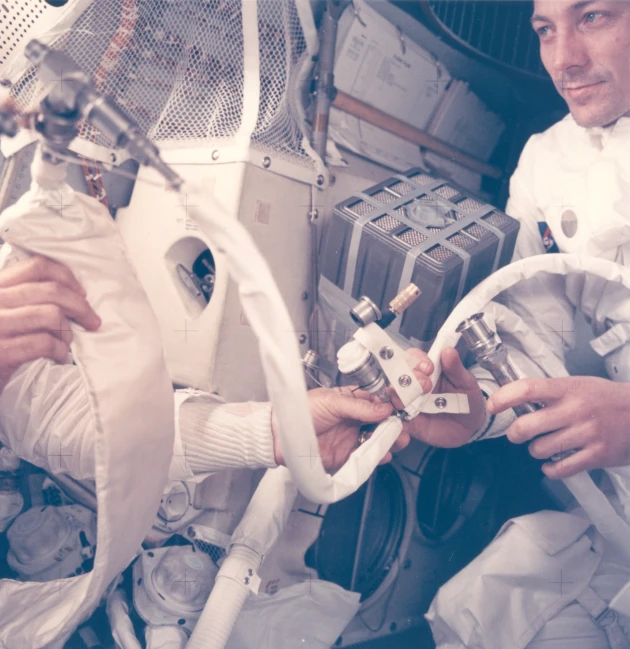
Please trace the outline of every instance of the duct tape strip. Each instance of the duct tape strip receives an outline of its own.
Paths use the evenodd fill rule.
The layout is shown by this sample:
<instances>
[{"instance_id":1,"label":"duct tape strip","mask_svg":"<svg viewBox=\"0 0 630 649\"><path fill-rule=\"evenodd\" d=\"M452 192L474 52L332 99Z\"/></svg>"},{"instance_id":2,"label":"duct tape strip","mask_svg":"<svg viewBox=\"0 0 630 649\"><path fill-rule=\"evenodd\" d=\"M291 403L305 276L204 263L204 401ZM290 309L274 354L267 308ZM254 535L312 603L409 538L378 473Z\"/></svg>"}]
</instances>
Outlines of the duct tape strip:
<instances>
[{"instance_id":1,"label":"duct tape strip","mask_svg":"<svg viewBox=\"0 0 630 649\"><path fill-rule=\"evenodd\" d=\"M411 281L417 258L435 245L439 244L457 254L463 261L463 266L455 301L456 305L462 298L469 267L471 256L462 249L450 243L447 239L472 224L478 224L492 232L498 237L498 243L493 262L491 274L497 270L505 239L505 234L498 228L483 221L482 217L496 211L493 206L483 203L480 208L467 214L461 219L443 229L439 234L431 233L402 217L397 213L396 217L407 225L427 236L426 240L407 251L405 260L399 284L399 292L408 286ZM456 211L457 205L432 191L445 183L443 181L420 184L403 175L395 175L400 181L415 185L426 195L430 195L443 202L451 203ZM390 330L398 333L403 318L397 318L390 326Z\"/></svg>"},{"instance_id":2,"label":"duct tape strip","mask_svg":"<svg viewBox=\"0 0 630 649\"><path fill-rule=\"evenodd\" d=\"M412 200L409 195L400 197L391 203L387 205L375 200L369 195L362 192L357 192L352 196L372 206L374 210L368 214L360 217L354 221L348 255L344 284L344 290L351 296L354 282L358 253L363 229L366 224L386 213L397 219L403 221L399 217L395 210ZM444 182L437 180L429 185L433 187L439 187ZM410 227L417 228L416 224Z\"/></svg>"},{"instance_id":3,"label":"duct tape strip","mask_svg":"<svg viewBox=\"0 0 630 649\"><path fill-rule=\"evenodd\" d=\"M497 236L498 240L498 244L492 269L493 274L498 268L506 237L504 232L500 228L489 223L483 220L483 218L497 211L495 207L489 204L480 202L482 206L468 215L472 218L472 223L475 223L487 229ZM426 183L419 183L410 176L406 176L401 174L396 174L394 178L423 190L427 189L428 193L435 194L433 190L446 183L441 180L438 184L433 181ZM469 197L461 191L461 195L478 200L474 197ZM442 200L446 200L452 204L451 200L442 198ZM453 203L456 207L458 205Z\"/></svg>"},{"instance_id":4,"label":"duct tape strip","mask_svg":"<svg viewBox=\"0 0 630 649\"><path fill-rule=\"evenodd\" d=\"M499 240L493 263L492 272L497 270L504 244L505 234L498 228L481 219L496 210L492 205L484 204L476 210L467 214L461 219L443 229L439 234L433 233L409 219L398 209L421 195L431 196L437 201L451 204L456 211L457 205L433 191L445 184L444 180L438 179L422 184L413 181L413 179L403 175L395 175L394 178L416 187L418 191L414 196L407 194L385 205L362 192L358 192L353 196L376 208L372 212L355 220L350 243L344 283L344 290L348 295L352 295L359 248L363 229L366 224L385 214L389 215L410 228L423 234L426 238L424 242L408 250L401 275L398 292L402 291L411 281L415 264L419 256L436 245L440 245L462 258L463 266L455 301L455 305L462 298L470 264L471 256L462 249L447 240L471 224L477 224L487 229L497 236ZM399 333L402 318L398 318L389 326L392 333Z\"/></svg>"}]
</instances>

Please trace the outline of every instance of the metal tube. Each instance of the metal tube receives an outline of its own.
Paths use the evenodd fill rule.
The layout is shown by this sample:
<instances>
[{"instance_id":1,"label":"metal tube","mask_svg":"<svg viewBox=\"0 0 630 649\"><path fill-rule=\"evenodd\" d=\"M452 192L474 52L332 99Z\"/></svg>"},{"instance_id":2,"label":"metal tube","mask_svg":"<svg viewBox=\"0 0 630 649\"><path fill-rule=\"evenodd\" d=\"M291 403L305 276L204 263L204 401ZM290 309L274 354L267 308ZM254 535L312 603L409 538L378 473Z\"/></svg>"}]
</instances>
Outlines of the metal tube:
<instances>
[{"instance_id":1,"label":"metal tube","mask_svg":"<svg viewBox=\"0 0 630 649\"><path fill-rule=\"evenodd\" d=\"M459 324L456 331L461 334L470 350L475 354L477 361L481 367L489 371L500 386L516 381L520 378L508 358L507 348L498 339L495 332L489 328L483 317L484 313L477 313ZM520 405L514 406L513 409L517 416L533 413L543 408L541 404L527 402ZM575 452L575 449L553 454L551 458L554 462L565 458Z\"/></svg>"},{"instance_id":2,"label":"metal tube","mask_svg":"<svg viewBox=\"0 0 630 649\"><path fill-rule=\"evenodd\" d=\"M320 31L320 45L318 59L318 70L316 88L316 101L312 135L312 144L315 151L325 164L330 109L334 94L334 73L335 51L338 23L341 11L341 0L328 0Z\"/></svg>"}]
</instances>

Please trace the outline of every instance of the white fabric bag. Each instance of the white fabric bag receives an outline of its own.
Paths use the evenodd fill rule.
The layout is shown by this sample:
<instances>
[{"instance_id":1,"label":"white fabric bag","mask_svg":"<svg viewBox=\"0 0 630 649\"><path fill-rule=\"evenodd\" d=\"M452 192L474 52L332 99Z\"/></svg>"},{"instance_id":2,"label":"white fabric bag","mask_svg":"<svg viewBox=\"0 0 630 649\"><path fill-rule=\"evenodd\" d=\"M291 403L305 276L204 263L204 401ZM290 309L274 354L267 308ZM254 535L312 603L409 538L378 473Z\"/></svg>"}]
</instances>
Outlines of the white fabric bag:
<instances>
[{"instance_id":1,"label":"white fabric bag","mask_svg":"<svg viewBox=\"0 0 630 649\"><path fill-rule=\"evenodd\" d=\"M73 324L74 339L71 348L89 400L94 434L98 517L97 550L92 573L45 583L22 583L11 580L0 580L0 647L8 649L59 649L80 622L92 613L111 582L132 561L154 519L167 476L173 448L173 406L172 387L165 367L159 328L112 219L106 209L92 198L76 193L64 183L65 169L43 163L38 153L33 171L33 185L20 201L0 215L0 236L9 243L1 248L2 266L37 252L67 265L86 289L88 301L103 321L98 332L87 332ZM22 413L30 404L15 402L14 407ZM45 389L56 389L49 382Z\"/></svg>"}]
</instances>

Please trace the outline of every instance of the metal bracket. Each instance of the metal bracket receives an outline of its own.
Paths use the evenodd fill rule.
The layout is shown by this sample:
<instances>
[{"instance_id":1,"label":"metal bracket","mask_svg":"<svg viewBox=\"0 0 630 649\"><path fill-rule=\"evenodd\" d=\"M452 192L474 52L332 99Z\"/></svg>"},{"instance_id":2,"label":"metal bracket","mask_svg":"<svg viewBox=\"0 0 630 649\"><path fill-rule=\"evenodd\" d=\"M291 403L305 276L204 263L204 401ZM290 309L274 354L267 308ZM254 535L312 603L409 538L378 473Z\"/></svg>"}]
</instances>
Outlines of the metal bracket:
<instances>
[{"instance_id":1,"label":"metal bracket","mask_svg":"<svg viewBox=\"0 0 630 649\"><path fill-rule=\"evenodd\" d=\"M450 393L426 395L411 368L412 361L407 353L381 328L375 322L364 327L358 328L353 337L373 354L380 364L392 387L401 399L407 413L406 418L414 418L418 413L437 414L443 413L454 414L466 414L470 413L467 395Z\"/></svg>"},{"instance_id":2,"label":"metal bracket","mask_svg":"<svg viewBox=\"0 0 630 649\"><path fill-rule=\"evenodd\" d=\"M252 593L257 594L262 580L258 573L251 568L244 567L243 565L235 561L229 561L229 555L221 567L217 577L224 577L233 580L249 589Z\"/></svg>"}]
</instances>

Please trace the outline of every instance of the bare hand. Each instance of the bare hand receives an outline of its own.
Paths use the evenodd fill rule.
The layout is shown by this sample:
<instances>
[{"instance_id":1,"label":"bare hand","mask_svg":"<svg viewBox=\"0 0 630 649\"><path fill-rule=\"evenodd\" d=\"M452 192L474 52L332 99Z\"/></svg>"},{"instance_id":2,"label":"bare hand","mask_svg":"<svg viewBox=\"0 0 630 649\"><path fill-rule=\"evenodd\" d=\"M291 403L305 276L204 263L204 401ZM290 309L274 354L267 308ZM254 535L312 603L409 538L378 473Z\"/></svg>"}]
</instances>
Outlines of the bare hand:
<instances>
[{"instance_id":1,"label":"bare hand","mask_svg":"<svg viewBox=\"0 0 630 649\"><path fill-rule=\"evenodd\" d=\"M414 438L433 446L450 448L460 446L468 442L473 434L482 426L486 415L484 397L473 374L465 369L456 350L452 348L445 348L441 355L442 372L435 388L435 393L461 393L469 396L470 413L465 415L445 414L420 414L405 425L405 430ZM408 349L408 353L415 357L417 361L414 372L426 393L431 391L430 376L434 368L427 354L417 349ZM399 408L403 405L394 400L395 407Z\"/></svg>"},{"instance_id":2,"label":"bare hand","mask_svg":"<svg viewBox=\"0 0 630 649\"><path fill-rule=\"evenodd\" d=\"M542 470L550 478L565 478L585 470L626 465L630 464L630 384L618 383L600 378L578 376L574 377L523 379L509 384L496 391L488 400L487 408L493 414L527 402L544 403L546 407L536 412L519 417L505 432L513 443L523 443L543 435L529 444L529 452L534 458L545 459L560 452L576 448L576 453L559 461L544 464Z\"/></svg>"},{"instance_id":3,"label":"bare hand","mask_svg":"<svg viewBox=\"0 0 630 649\"><path fill-rule=\"evenodd\" d=\"M383 403L373 397L369 393L344 387L331 389L320 388L309 391L308 395L310 411L319 445L319 450L325 470L334 471L343 465L358 445L358 437L361 425L380 422L393 413L393 409L390 403ZM381 465L392 460L392 451L401 450L410 443L409 435L403 432L394 445L381 461ZM275 443L276 463L281 464L285 463L276 438Z\"/></svg>"},{"instance_id":4,"label":"bare hand","mask_svg":"<svg viewBox=\"0 0 630 649\"><path fill-rule=\"evenodd\" d=\"M74 321L90 331L97 330L102 322L86 301L85 292L73 275L65 266L40 256L34 256L0 270L0 392L4 389L14 371L21 365L39 358L47 358L60 363L66 362L72 337L69 320Z\"/></svg>"}]
</instances>

